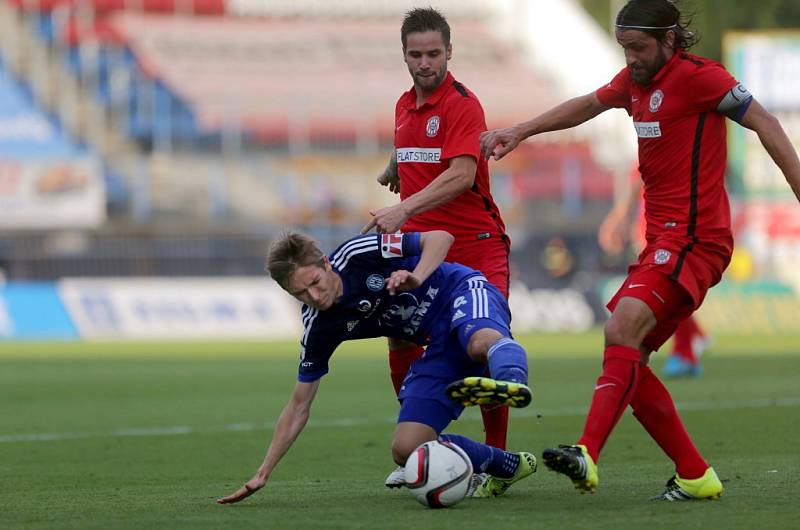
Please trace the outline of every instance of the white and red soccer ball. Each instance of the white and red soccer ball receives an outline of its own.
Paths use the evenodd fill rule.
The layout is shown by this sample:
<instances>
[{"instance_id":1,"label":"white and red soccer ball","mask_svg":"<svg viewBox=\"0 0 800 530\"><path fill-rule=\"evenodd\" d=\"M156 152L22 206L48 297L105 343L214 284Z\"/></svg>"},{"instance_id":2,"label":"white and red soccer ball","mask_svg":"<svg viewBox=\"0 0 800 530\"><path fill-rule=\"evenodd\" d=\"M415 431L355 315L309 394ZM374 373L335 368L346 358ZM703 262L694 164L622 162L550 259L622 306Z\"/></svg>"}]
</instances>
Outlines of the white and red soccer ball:
<instances>
[{"instance_id":1,"label":"white and red soccer ball","mask_svg":"<svg viewBox=\"0 0 800 530\"><path fill-rule=\"evenodd\" d=\"M473 470L469 457L461 448L449 442L430 441L421 445L411 453L405 465L405 476L406 486L419 503L432 508L440 508L452 506L460 501L465 497L468 490Z\"/></svg>"}]
</instances>

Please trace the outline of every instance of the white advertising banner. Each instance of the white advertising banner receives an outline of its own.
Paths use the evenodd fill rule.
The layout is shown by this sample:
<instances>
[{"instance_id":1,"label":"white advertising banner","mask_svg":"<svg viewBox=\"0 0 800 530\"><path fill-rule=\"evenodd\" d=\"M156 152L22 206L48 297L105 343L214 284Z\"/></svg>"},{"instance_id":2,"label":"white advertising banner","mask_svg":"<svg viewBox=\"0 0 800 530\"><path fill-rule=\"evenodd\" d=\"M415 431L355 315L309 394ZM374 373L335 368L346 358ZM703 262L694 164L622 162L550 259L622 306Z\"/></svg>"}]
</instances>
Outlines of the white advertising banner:
<instances>
[{"instance_id":1,"label":"white advertising banner","mask_svg":"<svg viewBox=\"0 0 800 530\"><path fill-rule=\"evenodd\" d=\"M105 193L101 172L96 162L90 157L45 158L41 159L2 157L0 161L0 229L90 228L98 226L105 220Z\"/></svg>"},{"instance_id":2,"label":"white advertising banner","mask_svg":"<svg viewBox=\"0 0 800 530\"><path fill-rule=\"evenodd\" d=\"M301 328L299 303L282 290L273 280L265 278L199 278L63 279L58 286L59 294L81 337L90 340L125 339L195 339L200 340L223 339L299 339Z\"/></svg>"},{"instance_id":3,"label":"white advertising banner","mask_svg":"<svg viewBox=\"0 0 800 530\"><path fill-rule=\"evenodd\" d=\"M747 31L727 33L724 37L725 63L731 73L753 94L754 98L778 118L794 147L800 149L800 93L797 89L800 78L800 31L795 30L765 31ZM780 199L795 204L796 200L779 169L761 143L757 135L737 125L729 125L729 158L730 174L729 183L734 185L733 190L743 194L748 198Z\"/></svg>"}]
</instances>

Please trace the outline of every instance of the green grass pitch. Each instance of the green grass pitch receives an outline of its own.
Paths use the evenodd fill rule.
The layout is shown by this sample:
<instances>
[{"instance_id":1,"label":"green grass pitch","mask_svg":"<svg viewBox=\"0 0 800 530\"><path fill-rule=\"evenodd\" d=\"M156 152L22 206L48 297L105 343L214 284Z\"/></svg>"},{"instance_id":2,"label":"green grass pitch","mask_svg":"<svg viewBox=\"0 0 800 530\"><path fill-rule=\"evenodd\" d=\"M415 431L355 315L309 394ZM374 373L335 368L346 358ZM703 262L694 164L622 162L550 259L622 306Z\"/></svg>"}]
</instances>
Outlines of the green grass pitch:
<instances>
[{"instance_id":1,"label":"green grass pitch","mask_svg":"<svg viewBox=\"0 0 800 530\"><path fill-rule=\"evenodd\" d=\"M565 478L543 469L496 499L467 500L450 509L434 511L419 506L405 490L387 490L382 483L392 466L389 449L397 407L391 393L384 341L366 341L340 348L322 385L309 424L262 491L238 505L219 506L213 500L238 488L259 465L275 421L295 381L297 354L295 343L112 344L48 343L38 344L0 343L0 528L100 528L218 529L222 528L507 529L783 529L798 526L800 511L796 498L800 485L800 384L800 337L778 337L719 337L704 360L706 372L702 379L667 383L697 444L724 481L726 491L721 501L667 504L648 501L674 472L669 461L628 412L608 442L600 462L600 488L595 495L578 495ZM523 336L529 356L534 402L528 409L512 411L510 447L540 454L543 448L577 439L600 365L601 336L597 332L579 336ZM480 414L470 409L447 430L482 439ZM653 365L660 370L664 355L656 354Z\"/></svg>"}]
</instances>

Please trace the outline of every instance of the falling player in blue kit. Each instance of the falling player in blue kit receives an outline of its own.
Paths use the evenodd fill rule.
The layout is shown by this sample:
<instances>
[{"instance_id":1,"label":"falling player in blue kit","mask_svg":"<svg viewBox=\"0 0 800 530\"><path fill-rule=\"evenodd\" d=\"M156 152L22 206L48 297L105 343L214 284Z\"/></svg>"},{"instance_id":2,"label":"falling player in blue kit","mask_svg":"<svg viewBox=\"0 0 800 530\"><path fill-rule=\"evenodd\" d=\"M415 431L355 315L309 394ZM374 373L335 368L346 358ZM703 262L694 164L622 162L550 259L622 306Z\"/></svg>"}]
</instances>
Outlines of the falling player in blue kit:
<instances>
[{"instance_id":1,"label":"falling player in blue kit","mask_svg":"<svg viewBox=\"0 0 800 530\"><path fill-rule=\"evenodd\" d=\"M527 362L525 350L510 336L510 311L503 295L476 270L442 261L454 239L447 231L433 231L420 233L364 235L348 240L329 256L325 256L313 239L291 231L272 243L267 263L271 277L285 290L302 303L303 332L298 380L291 397L280 416L264 460L255 475L234 493L217 501L223 504L239 502L264 486L280 459L284 456L306 424L321 378L329 371L329 358L343 341L377 337L396 337L427 346L425 355L412 365L399 392L401 407L391 449L394 461L402 467L413 450L424 442L439 439L456 444L468 454L476 473L487 473L491 476L472 495L484 498L503 494L513 483L532 474L536 468L536 458L528 452L510 453L457 435L441 434L451 421L457 419L465 405L494 404L522 407L529 405L532 396L527 384ZM483 377L488 367L494 379Z\"/></svg>"}]
</instances>

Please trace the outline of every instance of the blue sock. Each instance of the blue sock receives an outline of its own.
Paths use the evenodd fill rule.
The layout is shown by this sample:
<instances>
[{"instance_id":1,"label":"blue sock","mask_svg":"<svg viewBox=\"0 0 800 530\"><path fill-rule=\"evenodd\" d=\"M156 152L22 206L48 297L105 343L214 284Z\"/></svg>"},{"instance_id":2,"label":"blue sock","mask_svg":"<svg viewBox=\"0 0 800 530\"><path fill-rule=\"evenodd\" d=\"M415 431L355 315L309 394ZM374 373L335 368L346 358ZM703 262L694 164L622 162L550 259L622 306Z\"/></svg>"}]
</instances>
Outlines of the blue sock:
<instances>
[{"instance_id":1,"label":"blue sock","mask_svg":"<svg viewBox=\"0 0 800 530\"><path fill-rule=\"evenodd\" d=\"M492 378L498 380L527 384L528 380L527 359L526 353L520 344L508 337L499 340L490 347L487 354L489 369Z\"/></svg>"},{"instance_id":2,"label":"blue sock","mask_svg":"<svg viewBox=\"0 0 800 530\"><path fill-rule=\"evenodd\" d=\"M474 441L461 435L445 434L439 435L439 440L452 443L462 449L469 457L473 467L474 472L479 473L484 472L499 478L511 478L516 472L520 462L520 458L518 454L512 453Z\"/></svg>"}]
</instances>

